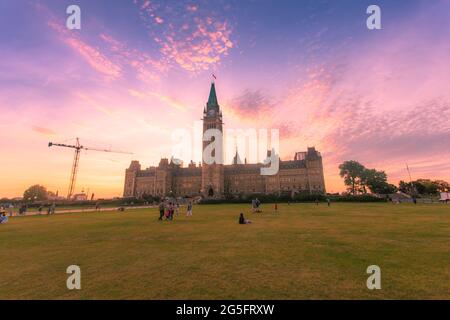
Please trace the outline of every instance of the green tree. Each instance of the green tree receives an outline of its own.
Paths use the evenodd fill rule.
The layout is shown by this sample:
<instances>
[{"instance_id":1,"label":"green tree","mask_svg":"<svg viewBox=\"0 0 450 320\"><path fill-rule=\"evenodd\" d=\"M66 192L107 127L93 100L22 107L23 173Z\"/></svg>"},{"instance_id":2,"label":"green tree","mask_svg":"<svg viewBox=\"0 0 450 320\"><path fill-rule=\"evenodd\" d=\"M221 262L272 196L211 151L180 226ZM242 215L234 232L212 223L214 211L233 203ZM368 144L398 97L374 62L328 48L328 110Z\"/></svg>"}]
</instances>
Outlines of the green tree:
<instances>
[{"instance_id":1,"label":"green tree","mask_svg":"<svg viewBox=\"0 0 450 320\"><path fill-rule=\"evenodd\" d=\"M392 193L396 191L390 192L397 188L393 185L389 185L387 181L387 174L383 171L378 171L375 169L365 169L362 178L364 191L366 185L372 193L385 194Z\"/></svg>"},{"instance_id":2,"label":"green tree","mask_svg":"<svg viewBox=\"0 0 450 320\"><path fill-rule=\"evenodd\" d=\"M450 184L447 182L443 180L435 180L434 182L437 186L438 191L441 192L450 192Z\"/></svg>"},{"instance_id":3,"label":"green tree","mask_svg":"<svg viewBox=\"0 0 450 320\"><path fill-rule=\"evenodd\" d=\"M383 171L379 171L375 169L368 169L358 162L353 160L346 161L339 166L340 172L340 176L344 178L344 182L350 192L354 195L359 192L366 194L368 190L373 193L384 194L393 193L397 191L397 187L387 182L387 174Z\"/></svg>"},{"instance_id":4,"label":"green tree","mask_svg":"<svg viewBox=\"0 0 450 320\"><path fill-rule=\"evenodd\" d=\"M362 187L361 178L363 175L365 168L363 165L358 162L353 160L343 162L339 167L340 171L340 177L344 178L344 182L350 192L354 195L359 191L361 191L361 185Z\"/></svg>"},{"instance_id":5,"label":"green tree","mask_svg":"<svg viewBox=\"0 0 450 320\"><path fill-rule=\"evenodd\" d=\"M411 192L411 184L402 180L400 180L398 189L400 189L398 190L404 193L408 193Z\"/></svg>"},{"instance_id":6,"label":"green tree","mask_svg":"<svg viewBox=\"0 0 450 320\"><path fill-rule=\"evenodd\" d=\"M433 181L429 179L419 179L415 181L413 181L413 185L414 185L418 193L423 195L436 194L437 194L439 189L439 185Z\"/></svg>"},{"instance_id":7,"label":"green tree","mask_svg":"<svg viewBox=\"0 0 450 320\"><path fill-rule=\"evenodd\" d=\"M429 179L418 179L410 183L407 183L403 181L399 181L399 190L403 192L411 194L428 195L436 194L440 192L446 192L450 191L450 184L443 180L435 180L433 181Z\"/></svg>"},{"instance_id":8,"label":"green tree","mask_svg":"<svg viewBox=\"0 0 450 320\"><path fill-rule=\"evenodd\" d=\"M25 191L23 195L23 199L26 201L39 201L46 200L47 198L47 191L45 187L40 185L34 185L25 190Z\"/></svg>"},{"instance_id":9,"label":"green tree","mask_svg":"<svg viewBox=\"0 0 450 320\"><path fill-rule=\"evenodd\" d=\"M393 184L386 183L380 190L379 193L382 194L391 194L397 192L398 190L397 186L396 186Z\"/></svg>"}]
</instances>

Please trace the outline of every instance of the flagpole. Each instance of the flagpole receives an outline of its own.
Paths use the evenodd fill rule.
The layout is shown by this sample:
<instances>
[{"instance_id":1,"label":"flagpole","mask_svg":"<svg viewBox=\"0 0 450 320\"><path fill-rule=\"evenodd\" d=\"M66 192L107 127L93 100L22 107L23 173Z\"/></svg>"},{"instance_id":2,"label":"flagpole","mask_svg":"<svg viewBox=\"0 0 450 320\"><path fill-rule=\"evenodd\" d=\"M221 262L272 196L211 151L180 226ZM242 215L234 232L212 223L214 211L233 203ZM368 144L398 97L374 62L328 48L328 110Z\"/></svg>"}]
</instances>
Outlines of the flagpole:
<instances>
[{"instance_id":1,"label":"flagpole","mask_svg":"<svg viewBox=\"0 0 450 320\"><path fill-rule=\"evenodd\" d=\"M416 191L414 185L413 185L411 176L408 164L406 162L406 166L409 177L410 183L411 192L415 192Z\"/></svg>"},{"instance_id":2,"label":"flagpole","mask_svg":"<svg viewBox=\"0 0 450 320\"><path fill-rule=\"evenodd\" d=\"M406 162L406 166L409 177L410 183L412 186L412 180L409 168L407 163Z\"/></svg>"}]
</instances>

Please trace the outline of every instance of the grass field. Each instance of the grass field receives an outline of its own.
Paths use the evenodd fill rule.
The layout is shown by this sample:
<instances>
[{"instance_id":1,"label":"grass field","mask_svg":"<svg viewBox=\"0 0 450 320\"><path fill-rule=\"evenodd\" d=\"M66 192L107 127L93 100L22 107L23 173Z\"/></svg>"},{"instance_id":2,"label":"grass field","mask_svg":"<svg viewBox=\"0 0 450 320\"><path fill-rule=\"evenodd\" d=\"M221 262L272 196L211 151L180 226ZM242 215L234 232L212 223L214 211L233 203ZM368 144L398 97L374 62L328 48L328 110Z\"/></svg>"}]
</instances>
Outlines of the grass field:
<instances>
[{"instance_id":1,"label":"grass field","mask_svg":"<svg viewBox=\"0 0 450 320\"><path fill-rule=\"evenodd\" d=\"M368 204L353 203L325 205L305 204L279 205L279 213L274 214L271 205L263 205L264 212L258 215L250 213L250 205L206 205L194 207L194 215L188 219L182 214L173 221L158 222L156 209L136 209L123 212L77 213L48 216L16 217L0 227L0 299L437 299L450 299L450 205ZM82 290L70 290L66 288L66 267L73 264L81 266ZM366 286L366 268L373 264L380 266L382 290L368 290ZM249 225L237 225L238 214L242 211L253 223Z\"/></svg>"}]
</instances>

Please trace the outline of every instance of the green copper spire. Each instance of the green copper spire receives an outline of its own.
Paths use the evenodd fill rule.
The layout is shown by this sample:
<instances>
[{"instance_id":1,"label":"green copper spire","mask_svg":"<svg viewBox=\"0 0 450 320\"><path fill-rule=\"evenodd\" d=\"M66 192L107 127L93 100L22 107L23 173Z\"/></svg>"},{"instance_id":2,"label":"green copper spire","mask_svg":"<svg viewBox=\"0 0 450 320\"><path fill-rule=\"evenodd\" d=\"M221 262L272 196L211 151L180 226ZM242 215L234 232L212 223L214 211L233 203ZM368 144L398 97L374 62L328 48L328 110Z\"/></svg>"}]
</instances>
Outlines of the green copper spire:
<instances>
[{"instance_id":1,"label":"green copper spire","mask_svg":"<svg viewBox=\"0 0 450 320\"><path fill-rule=\"evenodd\" d=\"M208 101L207 104L207 110L214 109L219 109L215 87L215 86L214 82L212 82Z\"/></svg>"}]
</instances>

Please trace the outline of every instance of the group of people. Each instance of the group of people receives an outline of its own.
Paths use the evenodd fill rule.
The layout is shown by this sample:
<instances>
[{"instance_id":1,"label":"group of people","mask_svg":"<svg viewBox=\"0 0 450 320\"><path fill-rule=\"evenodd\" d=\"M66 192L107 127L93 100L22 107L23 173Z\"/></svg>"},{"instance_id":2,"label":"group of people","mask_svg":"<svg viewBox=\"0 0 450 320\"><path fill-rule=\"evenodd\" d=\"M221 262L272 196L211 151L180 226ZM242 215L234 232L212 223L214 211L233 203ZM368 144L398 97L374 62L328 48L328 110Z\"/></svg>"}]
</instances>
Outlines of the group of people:
<instances>
[{"instance_id":1,"label":"group of people","mask_svg":"<svg viewBox=\"0 0 450 320\"><path fill-rule=\"evenodd\" d=\"M8 204L10 205L0 206L0 215L4 215L6 218L6 213L8 213L9 217L12 217L14 213L14 205L12 204ZM22 215L26 213L27 209L27 205L24 204L20 206L18 211L19 215Z\"/></svg>"},{"instance_id":2,"label":"group of people","mask_svg":"<svg viewBox=\"0 0 450 320\"><path fill-rule=\"evenodd\" d=\"M163 220L163 219L172 221L175 214L178 216L179 214L180 206L178 202L171 202L161 201L158 207L160 215L158 220ZM187 204L186 216L192 216L192 208L193 206L191 201Z\"/></svg>"},{"instance_id":3,"label":"group of people","mask_svg":"<svg viewBox=\"0 0 450 320\"><path fill-rule=\"evenodd\" d=\"M252 212L255 213L259 213L263 211L260 208L261 203L259 199L255 198L256 199L252 199ZM248 224L252 223L252 221L245 218L243 214L244 213L240 213L239 220L238 219L239 224ZM276 214L278 211L278 204L274 203L273 209ZM331 200L328 198L326 198L326 202L328 207L332 206L331 205ZM319 200L317 197L315 201L316 205L319 205ZM290 205L290 202L288 201L287 205Z\"/></svg>"},{"instance_id":4,"label":"group of people","mask_svg":"<svg viewBox=\"0 0 450 320\"><path fill-rule=\"evenodd\" d=\"M4 214L6 217L6 213L8 210L8 214L10 218L13 214L14 210L14 206L11 204L10 204L6 206L0 206L0 215Z\"/></svg>"},{"instance_id":5,"label":"group of people","mask_svg":"<svg viewBox=\"0 0 450 320\"><path fill-rule=\"evenodd\" d=\"M326 202L328 207L332 206L331 205L331 200L328 198L326 198ZM319 204L319 200L320 199L316 198L315 202L318 207Z\"/></svg>"},{"instance_id":6,"label":"group of people","mask_svg":"<svg viewBox=\"0 0 450 320\"><path fill-rule=\"evenodd\" d=\"M53 204L47 207L47 215L54 214L55 214L56 208L56 206L54 202ZM38 213L41 214L42 214L43 208L44 208L41 204L38 208Z\"/></svg>"},{"instance_id":7,"label":"group of people","mask_svg":"<svg viewBox=\"0 0 450 320\"><path fill-rule=\"evenodd\" d=\"M25 215L28 209L28 206L26 204L22 204L19 208L18 213L20 215Z\"/></svg>"},{"instance_id":8,"label":"group of people","mask_svg":"<svg viewBox=\"0 0 450 320\"><path fill-rule=\"evenodd\" d=\"M252 212L255 213L261 213L262 211L260 208L261 203L259 199L257 198L254 199L253 198L251 204L252 208ZM240 213L240 215L238 221L239 224L250 224L253 222L250 220L245 218L243 213ZM274 209L276 212L277 210L277 204L275 204Z\"/></svg>"},{"instance_id":9,"label":"group of people","mask_svg":"<svg viewBox=\"0 0 450 320\"><path fill-rule=\"evenodd\" d=\"M168 220L172 221L175 215L179 216L180 204L176 201L161 201L158 207L160 215L158 220ZM259 213L263 211L260 208L261 203L259 199L255 198L256 199L252 199L252 209L253 213ZM3 224L8 222L8 217L4 208L0 206L0 223ZM239 224L249 224L253 222L245 218L243 213L240 213L238 220ZM190 200L187 205L186 216L192 216L193 203ZM47 211L48 215L55 213L56 206L54 202L52 205L48 206ZM19 214L24 214L27 209L26 205L22 205L19 209ZM11 204L8 208L9 216L13 216L13 208L14 208ZM44 207L41 204L38 208L38 213L41 215ZM278 210L278 205L276 202L274 205L274 211L277 212ZM100 210L100 205L97 203L95 207L96 211ZM330 199L327 198L326 201L328 206L330 206ZM318 199L315 200L317 206L319 203Z\"/></svg>"},{"instance_id":10,"label":"group of people","mask_svg":"<svg viewBox=\"0 0 450 320\"><path fill-rule=\"evenodd\" d=\"M0 208L0 212L5 214L8 213L8 216L11 217L14 215L14 205L10 204L11 205L5 207L1 206ZM25 204L23 204L18 207L18 215L24 215L26 214L28 210L28 206ZM46 210L48 215L53 214L55 213L56 209L56 204L54 203L50 205L49 205ZM37 211L38 214L42 214L43 210L44 210L44 206L42 204L38 206Z\"/></svg>"}]
</instances>

